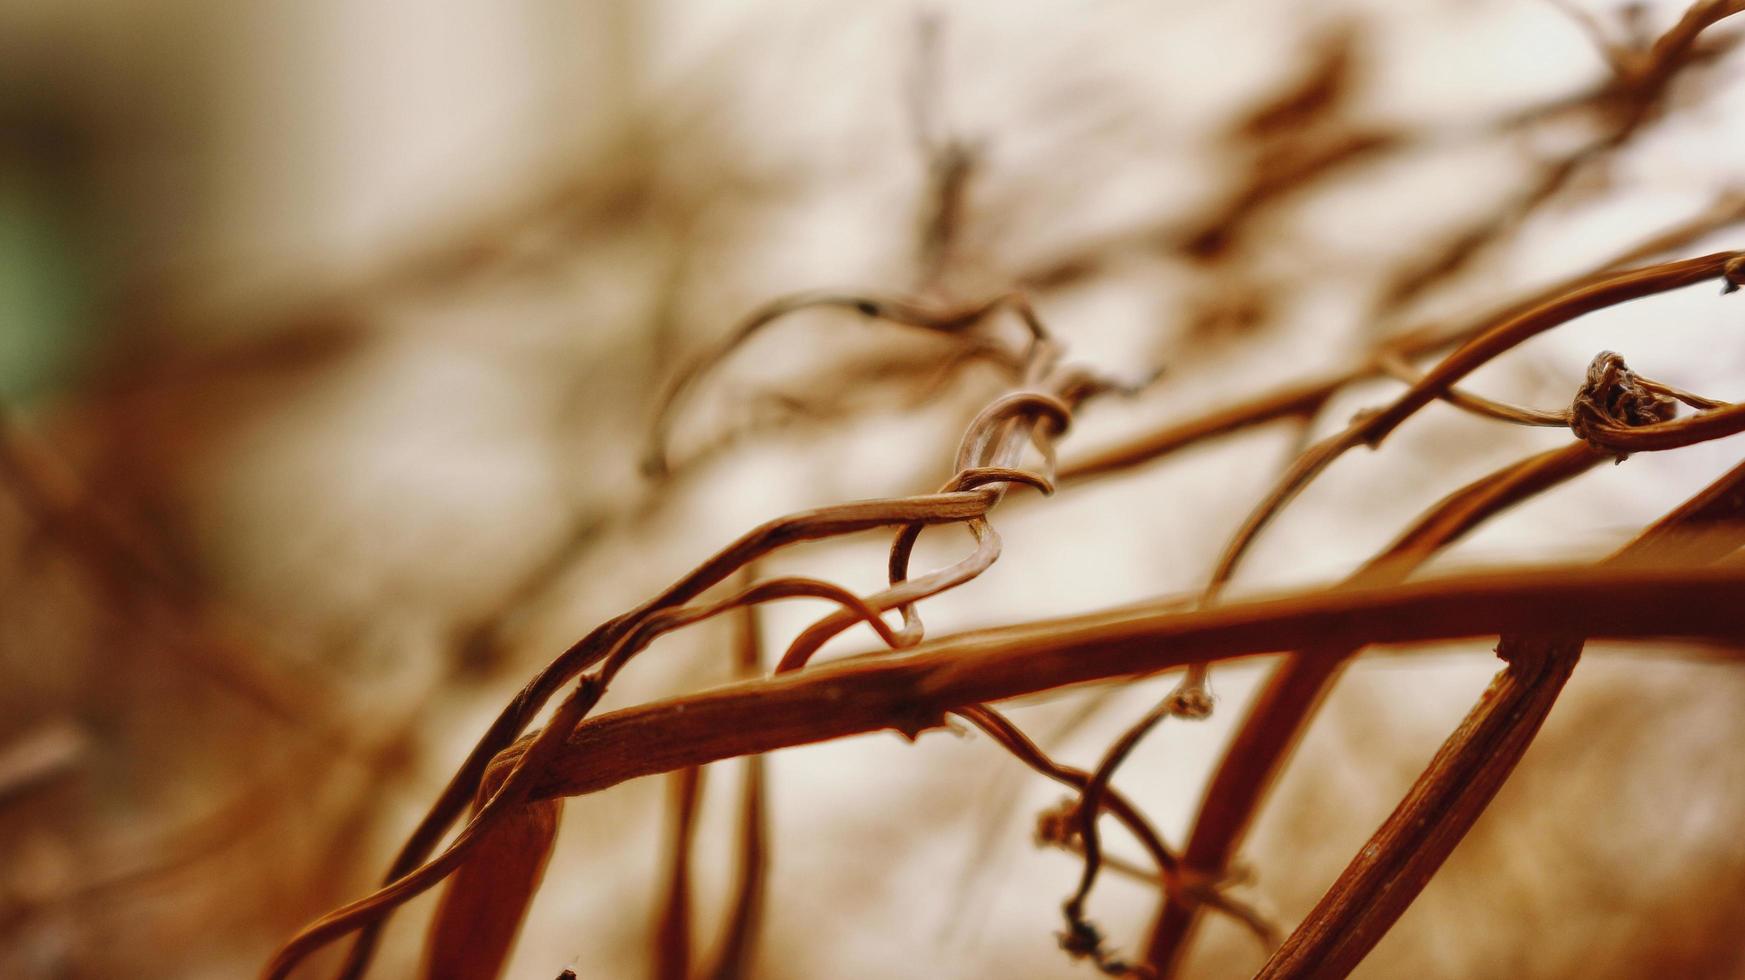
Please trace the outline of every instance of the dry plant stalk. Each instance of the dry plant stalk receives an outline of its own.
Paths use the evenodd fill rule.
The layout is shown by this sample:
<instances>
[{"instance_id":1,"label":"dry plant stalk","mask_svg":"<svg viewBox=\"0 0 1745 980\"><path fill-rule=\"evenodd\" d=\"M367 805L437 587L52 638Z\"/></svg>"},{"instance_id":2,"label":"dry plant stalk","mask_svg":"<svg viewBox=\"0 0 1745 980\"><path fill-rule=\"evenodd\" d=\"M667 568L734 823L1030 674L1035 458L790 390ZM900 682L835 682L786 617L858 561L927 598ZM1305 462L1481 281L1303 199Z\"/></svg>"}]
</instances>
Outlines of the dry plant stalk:
<instances>
[{"instance_id":1,"label":"dry plant stalk","mask_svg":"<svg viewBox=\"0 0 1745 980\"><path fill-rule=\"evenodd\" d=\"M523 917L540 884L555 839L562 808L562 798L528 802L504 818L479 845L475 858L457 871L443 897L428 935L423 975L434 978L466 978L499 973L511 949ZM499 766L487 771L476 805L481 808L509 775L509 767Z\"/></svg>"},{"instance_id":2,"label":"dry plant stalk","mask_svg":"<svg viewBox=\"0 0 1745 980\"><path fill-rule=\"evenodd\" d=\"M958 455L958 473L936 497L847 505L773 522L730 547L640 610L607 624L598 640L571 649L533 687L535 704L570 673L595 663L544 729L505 752L496 733L476 752L505 774L462 833L438 858L400 875L382 891L329 915L293 939L267 972L282 977L304 954L349 931L377 924L400 903L464 868L528 801L596 789L627 777L710 761L882 727L916 736L954 709L992 725L974 705L1071 684L1295 647L1325 651L1318 659L1332 662L1367 644L1485 634L1560 631L1582 636L1677 636L1725 641L1738 637L1745 615L1723 599L1743 581L1733 568L1711 573L1675 566L1627 571L1562 569L1377 588L1360 575L1358 585L1266 602L1215 607L1187 613L1114 614L1032 624L936 642L900 659L853 660L840 667L805 670L792 681L753 682L751 693L729 690L758 717L730 718L713 710L724 694L693 696L607 736L597 730L628 713L580 725L615 673L659 633L772 599L800 596L831 598L845 609L802 634L776 673L801 670L822 636L864 619L893 647L914 645L922 636L915 601L970 579L997 556L997 541L984 516L1012 482L1052 489L1048 478L1011 467L1026 440L1044 443L1067 427L1071 405L1097 388L1078 372L1059 372L1048 335L1028 316L1031 331L1026 373L1052 390L1000 398L971 422ZM1595 422L1586 443L1528 461L1449 500L1395 550L1432 551L1487 514L1591 465L1601 452L1671 448L1745 429L1745 414L1728 405L1685 420ZM1341 451L1392 426L1445 391L1452 381L1524 336L1604 304L1706 277L1737 276L1739 253L1718 254L1614 276L1502 321L1453 353L1385 411L1364 416L1329 444ZM897 523L889 590L864 598L815 580L774 578L713 603L676 606L787 540L857 531ZM924 524L953 518L967 522L983 545L959 566L911 581L906 558ZM1094 957L1111 972L1129 969L1108 955L1080 913L1098 858L1089 819L1080 829L1087 860L1086 881L1069 905L1068 950ZM1213 584L1219 583L1263 521L1330 458L1312 448L1239 535ZM1158 715L1118 746L1084 787L1084 813L1099 812L1112 768ZM1390 553L1370 576L1397 579L1402 565ZM906 622L901 634L884 625L878 612L902 608ZM688 928L683 916L671 911L669 935ZM1599 372L1620 387L1632 377L1616 370ZM1616 392L1603 392L1597 404L1614 404Z\"/></svg>"},{"instance_id":3,"label":"dry plant stalk","mask_svg":"<svg viewBox=\"0 0 1745 980\"><path fill-rule=\"evenodd\" d=\"M1496 653L1508 665L1445 743L1408 794L1310 914L1262 970L1261 976L1341 976L1349 973L1397 919L1484 810L1524 754L1576 666L1585 639L1578 636L1504 634ZM1652 527L1610 561L1615 564L1666 562L1701 564L1722 559L1745 544L1745 465L1740 465Z\"/></svg>"},{"instance_id":4,"label":"dry plant stalk","mask_svg":"<svg viewBox=\"0 0 1745 980\"><path fill-rule=\"evenodd\" d=\"M1745 284L1745 251L1650 262L1745 218L1737 196L1592 268L1463 320L1421 324L1387 336L1345 370L1284 383L1055 468L1055 448L1085 400L1133 389L1070 364L1028 297L1079 277L1135 241L1213 262L1235 262L1258 214L1353 160L1398 150L1410 134L1361 132L1334 117L1348 82L1351 36L1334 33L1301 83L1231 129L1259 147L1253 174L1205 223L1067 252L1016 278L1027 290L956 302L943 285L975 152L929 119L917 121L933 178L919 299L808 293L761 307L672 380L654 420L644 468L659 480L685 476L669 446L689 394L746 341L798 311L828 307L942 337L960 363L979 359L1007 373L1010 390L968 421L947 482L934 493L840 504L778 518L749 531L640 606L604 623L559 655L504 708L399 852L380 889L323 916L285 943L262 976L284 978L315 950L356 934L341 977L362 976L387 918L410 898L441 885L444 899L427 941L426 977L498 976L551 851L560 801L643 776L673 772L672 836L653 961L658 977L740 977L751 972L769 854L762 753L884 729L914 738L958 715L1032 770L1069 788L1075 796L1040 821L1038 839L1083 855L1079 887L1065 900L1061 947L1110 974L1167 977L1179 967L1203 909L1232 917L1268 947L1267 977L1345 976L1407 907L1488 804L1530 745L1589 639L1682 639L1736 660L1745 635L1745 566L1734 558L1745 538L1745 466L1726 475L1607 562L1413 578L1424 564L1489 518L1611 460L1686 447L1745 431L1745 408L1636 375L1616 353L1600 352L1566 409L1526 408L1463 392L1458 383L1531 338L1601 309L1718 279L1727 293ZM934 595L969 585L1002 553L991 515L1015 485L1041 491L1128 471L1184 448L1277 420L1310 420L1351 384L1393 377L1405 390L1301 453L1232 535L1195 608L1161 602L927 639L918 607ZM1270 785L1343 667L1367 647L1494 636L1506 666L1371 841L1288 939L1230 891L1232 860ZM1254 541L1303 489L1351 449L1372 447L1438 400L1494 422L1569 428L1570 444L1518 461L1447 495L1343 583L1270 598L1218 601ZM1517 128L1549 115L1591 115L1602 121L1594 141L1542 165L1516 197L1393 277L1377 308L1394 311L1496 245L1587 165L1624 147L1660 110L1673 79L1735 43L1703 32L1745 4L1704 1L1646 49L1609 48L1614 75L1590 93L1505 122ZM1180 854L1115 782L1124 758L1164 719L1212 710L1203 682L1211 663L1283 653L1216 772ZM1093 682L1135 679L1180 667L1184 682L1115 741L1092 772L1058 763L991 703ZM703 968L692 953L691 852L707 763L747 759L737 848L740 874L717 955ZM737 683L592 716L614 677L661 636L726 614L736 620ZM758 560L793 543L891 530L887 588L865 596L818 578L760 576ZM1134 963L1114 952L1088 915L1093 886L1105 865L1153 883L1159 911ZM764 677L754 612L763 603L794 598L824 599L837 608L797 635ZM912 577L909 562L921 532L936 525L963 525L976 545L957 563ZM1107 814L1139 841L1155 869L1130 869L1104 857L1100 817ZM889 650L815 665L813 656L830 638L864 623ZM547 723L529 733L537 713L562 693Z\"/></svg>"}]
</instances>

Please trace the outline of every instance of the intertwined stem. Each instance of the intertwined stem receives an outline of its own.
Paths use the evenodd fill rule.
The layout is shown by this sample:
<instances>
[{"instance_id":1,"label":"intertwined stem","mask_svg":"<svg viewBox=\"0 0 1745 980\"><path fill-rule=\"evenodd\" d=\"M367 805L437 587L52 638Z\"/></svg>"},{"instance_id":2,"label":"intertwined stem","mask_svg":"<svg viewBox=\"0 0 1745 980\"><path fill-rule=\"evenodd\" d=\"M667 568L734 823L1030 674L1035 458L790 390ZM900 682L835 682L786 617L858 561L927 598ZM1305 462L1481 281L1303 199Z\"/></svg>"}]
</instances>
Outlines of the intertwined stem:
<instances>
[{"instance_id":1,"label":"intertwined stem","mask_svg":"<svg viewBox=\"0 0 1745 980\"><path fill-rule=\"evenodd\" d=\"M1403 799L1305 920L1258 974L1271 980L1287 978L1339 978L1348 974L1408 907L1483 812L1524 755L1576 665L1585 641L1579 634L1506 633L1496 651L1507 664ZM1745 465L1739 466L1648 530L1608 562L1614 566L1673 560L1689 564L1712 562L1745 545Z\"/></svg>"}]
</instances>

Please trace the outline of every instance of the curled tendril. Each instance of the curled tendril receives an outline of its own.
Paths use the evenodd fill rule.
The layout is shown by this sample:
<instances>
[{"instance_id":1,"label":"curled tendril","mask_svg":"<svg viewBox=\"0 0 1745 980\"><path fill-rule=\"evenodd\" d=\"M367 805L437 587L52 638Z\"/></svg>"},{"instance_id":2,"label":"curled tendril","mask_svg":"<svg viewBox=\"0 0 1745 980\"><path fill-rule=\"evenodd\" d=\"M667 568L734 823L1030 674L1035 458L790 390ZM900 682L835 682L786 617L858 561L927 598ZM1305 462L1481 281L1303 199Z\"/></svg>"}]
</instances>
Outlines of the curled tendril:
<instances>
[{"instance_id":1,"label":"curled tendril","mask_svg":"<svg viewBox=\"0 0 1745 980\"><path fill-rule=\"evenodd\" d=\"M1621 355L1610 351L1601 351L1590 364L1585 381L1578 391L1570 410L1570 428L1574 434L1600 449L1607 448L1596 430L1600 427L1632 427L1669 421L1677 415L1678 400L1666 393L1665 387L1643 378L1627 366ZM1618 453L1617 459L1620 463L1628 454Z\"/></svg>"}]
</instances>

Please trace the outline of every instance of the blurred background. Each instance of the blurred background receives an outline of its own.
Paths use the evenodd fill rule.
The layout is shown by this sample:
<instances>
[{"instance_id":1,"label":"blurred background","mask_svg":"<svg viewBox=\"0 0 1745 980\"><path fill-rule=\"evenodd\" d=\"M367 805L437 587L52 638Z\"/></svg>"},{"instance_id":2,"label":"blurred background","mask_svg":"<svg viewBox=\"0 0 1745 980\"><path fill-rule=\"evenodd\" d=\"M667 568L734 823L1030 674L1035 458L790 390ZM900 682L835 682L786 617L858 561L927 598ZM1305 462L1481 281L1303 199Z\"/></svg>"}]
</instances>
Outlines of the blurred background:
<instances>
[{"instance_id":1,"label":"blurred background","mask_svg":"<svg viewBox=\"0 0 1745 980\"><path fill-rule=\"evenodd\" d=\"M802 507L930 490L946 479L962 426L1010 381L938 338L831 311L794 316L735 353L678 408L665 478L639 469L661 389L760 302L815 287L961 303L1022 287L1077 362L1148 389L1088 405L1061 449L1063 460L1353 360L1386 333L1491 309L1697 219L1677 257L1740 246L1745 63L1729 21L1712 28L1661 90L1620 87L1684 5L1525 0L1092 4L317 0L299 4L0 0L0 976L247 977L301 923L373 886L395 847L502 704L551 656L761 521ZM1739 976L1745 913L1745 676L1735 668L1595 647L1499 802L1359 973L1376 977ZM982 738L933 732L912 745L889 733L785 752L769 760L775 840L758 977L1088 976L1053 939L1078 860L1031 844L1034 817L1060 795ZM1191 591L1292 452L1398 388L1379 380L1344 391L1311 420L1278 423L998 511L1005 555L985 577L928 605L935 634ZM1482 643L1360 662L1324 709L1241 856L1254 878L1237 892L1288 929L1303 915L1410 783L1498 666ZM1569 434L1503 426L1434 407L1375 453L1342 460L1260 542L1237 591L1325 582L1345 573L1451 488ZM661 885L667 778L647 778L573 801L508 977L644 975ZM1534 341L1473 377L1476 391L1549 409L1566 406L1594 353L1612 348L1649 376L1721 399L1742 397L1741 309L1706 285L1607 311ZM1605 466L1488 525L1440 565L1596 558L1737 462L1739 439ZM1163 726L1117 780L1179 845L1206 775L1265 664L1220 669L1211 721ZM1087 766L1174 681L1165 678L1024 703L1013 716L1063 761ZM663 639L614 686L607 709L726 681L729 624ZM730 886L736 764L712 767L698 837L698 943L712 944ZM765 570L820 575L865 592L883 584L883 536L783 552ZM1136 948L1154 908L1153 888L1105 875L1091 910L1121 950ZM1248 976L1266 954L1227 921L1202 929L1189 976ZM396 918L377 974L411 973L430 897ZM822 607L772 608L762 627L777 650ZM953 562L967 543L945 532L924 542L918 567ZM857 629L829 652L869 648Z\"/></svg>"}]
</instances>

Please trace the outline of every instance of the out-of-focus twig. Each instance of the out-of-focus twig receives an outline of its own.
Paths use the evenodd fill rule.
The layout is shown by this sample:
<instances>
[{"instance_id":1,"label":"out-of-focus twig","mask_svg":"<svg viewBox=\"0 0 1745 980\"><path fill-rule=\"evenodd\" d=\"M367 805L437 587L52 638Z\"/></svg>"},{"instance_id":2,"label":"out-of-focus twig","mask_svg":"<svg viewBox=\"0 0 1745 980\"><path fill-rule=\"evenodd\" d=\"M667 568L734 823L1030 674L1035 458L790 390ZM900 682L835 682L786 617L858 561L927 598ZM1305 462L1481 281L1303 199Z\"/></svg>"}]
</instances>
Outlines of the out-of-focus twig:
<instances>
[{"instance_id":1,"label":"out-of-focus twig","mask_svg":"<svg viewBox=\"0 0 1745 980\"><path fill-rule=\"evenodd\" d=\"M652 941L651 974L656 980L688 980L691 962L691 862L696 822L703 786L703 768L694 766L679 771L672 779L671 817L667 883Z\"/></svg>"},{"instance_id":2,"label":"out-of-focus twig","mask_svg":"<svg viewBox=\"0 0 1745 980\"><path fill-rule=\"evenodd\" d=\"M761 754L745 757L738 832L738 877L721 943L711 967L703 975L711 980L738 980L751 975L756 959L757 940L764 915L767 876L770 857L765 763ZM756 606L746 606L736 618L735 642L737 667L742 678L756 677L763 672L759 617ZM752 578L755 566L746 573Z\"/></svg>"},{"instance_id":3,"label":"out-of-focus twig","mask_svg":"<svg viewBox=\"0 0 1745 980\"><path fill-rule=\"evenodd\" d=\"M334 713L335 700L319 676L285 670L236 632L197 589L181 581L134 528L103 506L101 500L47 450L33 444L0 406L0 480L50 538L67 550L75 565L133 626L161 636L161 646L199 672L273 715L295 723L295 729L342 742L349 740L348 724Z\"/></svg>"},{"instance_id":4,"label":"out-of-focus twig","mask_svg":"<svg viewBox=\"0 0 1745 980\"><path fill-rule=\"evenodd\" d=\"M1376 307L1384 313L1399 308L1436 285L1462 272L1480 255L1505 240L1512 231L1572 182L1576 175L1622 150L1658 115L1673 84L1688 68L1710 61L1737 45L1740 35L1734 34L1705 45L1699 44L1707 28L1745 9L1739 0L1697 0L1676 23L1644 50L1613 49L1609 57L1614 71L1588 92L1548 107L1539 107L1508 122L1513 127L1546 115L1583 111L1598 118L1600 133L1571 150L1538 163L1523 188L1447 238L1419 260L1404 267L1383 288Z\"/></svg>"}]
</instances>

